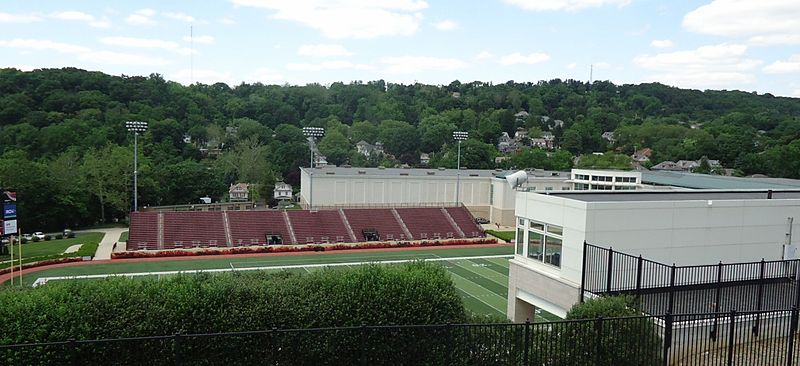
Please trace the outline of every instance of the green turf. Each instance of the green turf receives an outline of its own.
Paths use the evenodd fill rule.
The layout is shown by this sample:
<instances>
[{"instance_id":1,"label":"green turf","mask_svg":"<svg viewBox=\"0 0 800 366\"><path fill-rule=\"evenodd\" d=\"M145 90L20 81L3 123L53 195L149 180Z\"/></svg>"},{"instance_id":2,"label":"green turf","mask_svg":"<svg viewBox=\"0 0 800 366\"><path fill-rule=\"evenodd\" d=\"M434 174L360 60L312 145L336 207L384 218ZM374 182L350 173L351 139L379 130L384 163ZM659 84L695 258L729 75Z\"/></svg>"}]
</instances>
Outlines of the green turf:
<instances>
[{"instance_id":1,"label":"green turf","mask_svg":"<svg viewBox=\"0 0 800 366\"><path fill-rule=\"evenodd\" d=\"M512 242L515 238L515 232L513 231L502 231L490 230L486 230L485 232L507 242Z\"/></svg>"},{"instance_id":2,"label":"green turf","mask_svg":"<svg viewBox=\"0 0 800 366\"><path fill-rule=\"evenodd\" d=\"M118 240L118 242L127 242L128 240L129 235L129 231L126 231L122 232Z\"/></svg>"},{"instance_id":3,"label":"green turf","mask_svg":"<svg viewBox=\"0 0 800 366\"><path fill-rule=\"evenodd\" d=\"M83 256L94 255L98 244L103 237L103 233L94 232L77 234L75 238L35 242L30 242L23 244L21 250L23 263L28 263L37 261L67 257ZM10 255L2 255L0 258L0 268L6 268L10 266ZM78 253L62 254L69 247L77 244L83 244ZM12 248L12 253L15 258L15 263L18 263L19 246L15 245Z\"/></svg>"},{"instance_id":4,"label":"green turf","mask_svg":"<svg viewBox=\"0 0 800 366\"><path fill-rule=\"evenodd\" d=\"M283 256L269 255L254 257L226 258L194 258L190 260L173 260L154 262L134 262L120 260L112 264L96 264L52 269L35 273L23 279L28 286L41 277L118 273L151 272L198 269L237 268L338 263L397 260L466 257L498 255L513 255L513 246L486 248L455 248L423 249L403 251L386 251L318 253L308 253L304 255L287 255ZM504 317L507 304L508 258L490 258L488 259L467 259L439 261L449 272L464 301L466 308L476 314ZM288 268L269 271L288 271L296 273L306 273L317 268ZM536 320L545 320L542 316Z\"/></svg>"}]
</instances>

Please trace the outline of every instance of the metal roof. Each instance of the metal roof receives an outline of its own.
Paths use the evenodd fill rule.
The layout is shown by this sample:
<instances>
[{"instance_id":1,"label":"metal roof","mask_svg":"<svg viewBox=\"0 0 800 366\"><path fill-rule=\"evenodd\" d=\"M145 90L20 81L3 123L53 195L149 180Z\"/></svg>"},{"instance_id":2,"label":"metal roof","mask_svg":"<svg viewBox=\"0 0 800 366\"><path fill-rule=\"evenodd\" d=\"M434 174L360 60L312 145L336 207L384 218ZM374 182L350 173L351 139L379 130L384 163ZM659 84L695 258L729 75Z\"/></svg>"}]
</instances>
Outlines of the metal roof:
<instances>
[{"instance_id":1,"label":"metal roof","mask_svg":"<svg viewBox=\"0 0 800 366\"><path fill-rule=\"evenodd\" d=\"M659 201L687 201L710 200L753 200L776 199L800 199L800 190L792 191L745 190L734 190L730 191L716 190L681 191L644 191L617 191L609 192L587 191L551 192L546 195L554 196L586 202L636 202Z\"/></svg>"},{"instance_id":2,"label":"metal roof","mask_svg":"<svg viewBox=\"0 0 800 366\"><path fill-rule=\"evenodd\" d=\"M642 184L649 184L680 187L695 189L800 189L800 180L781 178L732 177L728 176L711 175L671 171L642 171Z\"/></svg>"},{"instance_id":3,"label":"metal roof","mask_svg":"<svg viewBox=\"0 0 800 366\"><path fill-rule=\"evenodd\" d=\"M456 177L458 170L454 169L424 168L375 168L353 167L335 167L327 166L320 168L314 168L315 176L325 175L342 176L405 176L428 177L433 176ZM461 178L469 178L482 177L487 178L496 177L501 178L516 172L516 170L486 169L461 169ZM571 173L567 172L536 170L528 171L529 177L534 179L539 178L552 178L569 179ZM301 167L301 170L308 172L307 167Z\"/></svg>"}]
</instances>

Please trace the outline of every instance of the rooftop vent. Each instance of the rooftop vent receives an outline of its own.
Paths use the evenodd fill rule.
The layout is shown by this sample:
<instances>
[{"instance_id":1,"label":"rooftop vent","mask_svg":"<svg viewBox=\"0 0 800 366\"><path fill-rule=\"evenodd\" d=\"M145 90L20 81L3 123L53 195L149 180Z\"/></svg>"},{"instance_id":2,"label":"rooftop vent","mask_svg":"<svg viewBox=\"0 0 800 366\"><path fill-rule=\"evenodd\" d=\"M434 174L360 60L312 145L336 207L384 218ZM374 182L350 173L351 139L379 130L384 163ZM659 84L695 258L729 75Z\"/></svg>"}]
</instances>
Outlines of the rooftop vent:
<instances>
[{"instance_id":1,"label":"rooftop vent","mask_svg":"<svg viewBox=\"0 0 800 366\"><path fill-rule=\"evenodd\" d=\"M332 171L329 171L325 173L328 175L333 175L336 173Z\"/></svg>"},{"instance_id":2,"label":"rooftop vent","mask_svg":"<svg viewBox=\"0 0 800 366\"><path fill-rule=\"evenodd\" d=\"M366 174L366 171L364 170L358 170L358 174Z\"/></svg>"},{"instance_id":3,"label":"rooftop vent","mask_svg":"<svg viewBox=\"0 0 800 366\"><path fill-rule=\"evenodd\" d=\"M346 164L344 164L340 167L345 168L352 168L352 165Z\"/></svg>"},{"instance_id":4,"label":"rooftop vent","mask_svg":"<svg viewBox=\"0 0 800 366\"><path fill-rule=\"evenodd\" d=\"M427 174L428 175L435 175L435 171L430 171L426 172Z\"/></svg>"},{"instance_id":5,"label":"rooftop vent","mask_svg":"<svg viewBox=\"0 0 800 366\"><path fill-rule=\"evenodd\" d=\"M401 171L400 175L403 176L407 176L410 174L406 173L402 173Z\"/></svg>"},{"instance_id":6,"label":"rooftop vent","mask_svg":"<svg viewBox=\"0 0 800 366\"><path fill-rule=\"evenodd\" d=\"M444 171L447 169L444 167L439 167L438 170L440 171Z\"/></svg>"},{"instance_id":7,"label":"rooftop vent","mask_svg":"<svg viewBox=\"0 0 800 366\"><path fill-rule=\"evenodd\" d=\"M378 169L383 170L387 169L383 166L379 166Z\"/></svg>"},{"instance_id":8,"label":"rooftop vent","mask_svg":"<svg viewBox=\"0 0 800 366\"><path fill-rule=\"evenodd\" d=\"M472 177L477 177L480 175L475 173L470 173L469 176Z\"/></svg>"}]
</instances>

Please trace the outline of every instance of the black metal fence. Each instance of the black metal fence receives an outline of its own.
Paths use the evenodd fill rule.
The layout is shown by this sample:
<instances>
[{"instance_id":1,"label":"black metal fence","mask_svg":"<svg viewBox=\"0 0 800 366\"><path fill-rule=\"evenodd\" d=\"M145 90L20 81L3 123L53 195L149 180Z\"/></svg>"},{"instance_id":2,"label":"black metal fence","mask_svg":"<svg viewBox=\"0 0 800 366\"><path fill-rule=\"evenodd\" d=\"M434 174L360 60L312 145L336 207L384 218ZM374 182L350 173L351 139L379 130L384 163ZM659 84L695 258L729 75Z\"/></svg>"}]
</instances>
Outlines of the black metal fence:
<instances>
[{"instance_id":1,"label":"black metal fence","mask_svg":"<svg viewBox=\"0 0 800 366\"><path fill-rule=\"evenodd\" d=\"M649 314L667 314L714 313L716 318L720 313L734 310L742 312L748 311L785 310L800 306L800 289L798 285L798 260L766 261L738 263L685 266L668 265L601 247L584 243L581 302L587 294L604 295L626 294L637 296L643 311Z\"/></svg>"},{"instance_id":2,"label":"black metal fence","mask_svg":"<svg viewBox=\"0 0 800 366\"><path fill-rule=\"evenodd\" d=\"M624 365L794 365L798 352L797 331L798 309L787 311L724 313L714 328L709 320L696 320L696 314L577 320L542 323L340 327L332 328L270 330L232 333L194 334L96 340L85 340L32 344L0 345L0 363L8 365Z\"/></svg>"}]
</instances>

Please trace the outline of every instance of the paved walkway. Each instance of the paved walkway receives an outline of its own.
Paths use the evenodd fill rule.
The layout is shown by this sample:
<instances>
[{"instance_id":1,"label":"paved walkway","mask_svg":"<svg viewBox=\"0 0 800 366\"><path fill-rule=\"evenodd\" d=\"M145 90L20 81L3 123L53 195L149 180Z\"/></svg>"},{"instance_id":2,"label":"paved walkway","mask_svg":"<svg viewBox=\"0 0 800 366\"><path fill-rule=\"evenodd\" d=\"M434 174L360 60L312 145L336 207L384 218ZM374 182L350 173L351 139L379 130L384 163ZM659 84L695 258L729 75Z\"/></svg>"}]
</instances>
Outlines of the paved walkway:
<instances>
[{"instance_id":1,"label":"paved walkway","mask_svg":"<svg viewBox=\"0 0 800 366\"><path fill-rule=\"evenodd\" d=\"M99 244L93 260L110 260L114 244L119 240L120 236L123 232L128 231L128 228L122 227L113 227L115 228L97 229L90 229L83 232L101 232L105 234L103 238Z\"/></svg>"}]
</instances>

